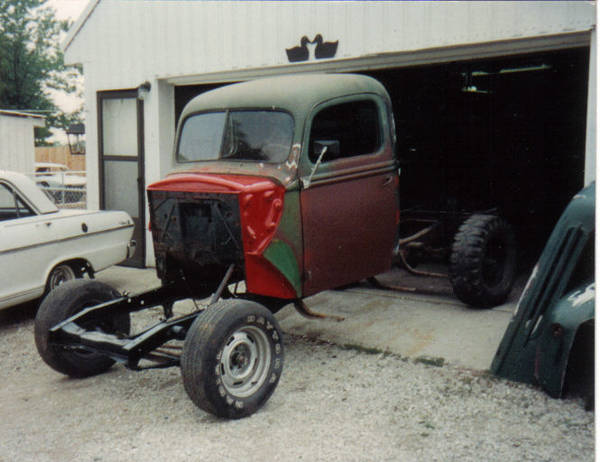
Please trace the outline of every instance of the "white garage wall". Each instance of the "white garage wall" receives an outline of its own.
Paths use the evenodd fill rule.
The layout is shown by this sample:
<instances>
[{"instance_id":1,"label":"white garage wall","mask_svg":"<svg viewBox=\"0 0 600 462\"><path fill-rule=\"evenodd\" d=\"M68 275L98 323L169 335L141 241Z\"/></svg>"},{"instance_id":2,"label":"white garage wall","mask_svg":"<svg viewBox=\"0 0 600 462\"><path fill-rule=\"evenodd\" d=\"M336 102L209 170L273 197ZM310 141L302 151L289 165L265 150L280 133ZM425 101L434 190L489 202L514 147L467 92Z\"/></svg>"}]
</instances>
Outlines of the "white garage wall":
<instances>
[{"instance_id":1,"label":"white garage wall","mask_svg":"<svg viewBox=\"0 0 600 462\"><path fill-rule=\"evenodd\" d=\"M560 34L591 30L595 23L594 4L586 2L371 2L254 2L94 0L92 14L73 29L67 41L66 61L91 66L101 89L132 88L149 79L211 73L226 70L267 67L288 64L285 49L299 45L301 37L306 35L311 41L319 32L326 40L339 41L336 60L392 52L417 50Z\"/></svg>"}]
</instances>

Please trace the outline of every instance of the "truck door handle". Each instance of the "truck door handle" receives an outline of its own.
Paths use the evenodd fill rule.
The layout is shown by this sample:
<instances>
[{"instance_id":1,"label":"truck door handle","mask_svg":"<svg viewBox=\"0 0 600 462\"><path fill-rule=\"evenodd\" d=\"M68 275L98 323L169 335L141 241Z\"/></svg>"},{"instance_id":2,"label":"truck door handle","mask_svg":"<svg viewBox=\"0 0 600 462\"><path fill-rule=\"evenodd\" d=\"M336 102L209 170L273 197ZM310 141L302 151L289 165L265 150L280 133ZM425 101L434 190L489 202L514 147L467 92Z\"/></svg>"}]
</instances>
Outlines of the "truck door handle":
<instances>
[{"instance_id":1,"label":"truck door handle","mask_svg":"<svg viewBox=\"0 0 600 462\"><path fill-rule=\"evenodd\" d=\"M388 176L384 181L382 185L385 186L386 186L392 183L393 179L393 176Z\"/></svg>"}]
</instances>

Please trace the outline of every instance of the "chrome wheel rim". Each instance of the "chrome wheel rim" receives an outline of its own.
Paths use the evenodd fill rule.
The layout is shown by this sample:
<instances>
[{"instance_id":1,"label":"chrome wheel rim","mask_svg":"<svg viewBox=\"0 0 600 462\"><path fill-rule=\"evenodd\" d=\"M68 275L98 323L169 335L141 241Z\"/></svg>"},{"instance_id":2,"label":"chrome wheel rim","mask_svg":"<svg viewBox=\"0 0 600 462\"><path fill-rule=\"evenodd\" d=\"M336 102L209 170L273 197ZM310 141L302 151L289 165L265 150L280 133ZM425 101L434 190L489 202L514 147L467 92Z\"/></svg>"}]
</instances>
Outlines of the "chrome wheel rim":
<instances>
[{"instance_id":1,"label":"chrome wheel rim","mask_svg":"<svg viewBox=\"0 0 600 462\"><path fill-rule=\"evenodd\" d=\"M270 343L265 332L254 326L245 326L232 334L228 339L224 347L219 364L223 386L229 394L239 398L251 396L263 385L267 377L271 360L271 352Z\"/></svg>"},{"instance_id":2,"label":"chrome wheel rim","mask_svg":"<svg viewBox=\"0 0 600 462\"><path fill-rule=\"evenodd\" d=\"M67 281L75 279L75 272L70 266L66 265L59 265L50 274L48 286L50 290L55 288Z\"/></svg>"}]
</instances>

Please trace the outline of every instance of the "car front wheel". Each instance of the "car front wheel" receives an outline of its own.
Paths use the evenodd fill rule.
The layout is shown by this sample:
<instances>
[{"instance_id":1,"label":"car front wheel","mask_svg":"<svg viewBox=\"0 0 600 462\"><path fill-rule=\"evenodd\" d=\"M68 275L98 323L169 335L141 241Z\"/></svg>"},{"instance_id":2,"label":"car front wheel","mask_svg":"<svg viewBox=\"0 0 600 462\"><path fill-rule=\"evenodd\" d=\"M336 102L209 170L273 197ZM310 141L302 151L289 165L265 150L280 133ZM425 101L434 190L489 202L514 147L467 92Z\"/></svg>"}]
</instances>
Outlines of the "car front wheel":
<instances>
[{"instance_id":1,"label":"car front wheel","mask_svg":"<svg viewBox=\"0 0 600 462\"><path fill-rule=\"evenodd\" d=\"M189 396L198 407L216 416L235 419L251 415L267 401L277 386L283 367L283 348L281 331L271 312L263 306L252 301L236 299L220 300L198 316L190 328L184 343L181 365L184 386Z\"/></svg>"}]
</instances>

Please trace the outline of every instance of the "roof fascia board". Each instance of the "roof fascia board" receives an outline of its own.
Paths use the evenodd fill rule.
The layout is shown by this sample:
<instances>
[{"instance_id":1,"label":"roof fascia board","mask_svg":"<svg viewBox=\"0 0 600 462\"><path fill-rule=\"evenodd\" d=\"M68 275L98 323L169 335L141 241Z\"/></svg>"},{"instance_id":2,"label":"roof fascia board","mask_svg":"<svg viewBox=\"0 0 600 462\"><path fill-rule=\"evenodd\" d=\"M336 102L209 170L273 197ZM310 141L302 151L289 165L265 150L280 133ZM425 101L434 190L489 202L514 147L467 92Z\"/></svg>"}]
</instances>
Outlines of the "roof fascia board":
<instances>
[{"instance_id":1,"label":"roof fascia board","mask_svg":"<svg viewBox=\"0 0 600 462\"><path fill-rule=\"evenodd\" d=\"M162 76L157 80L163 80L172 85L186 85L210 83L221 83L241 81L277 74L282 74L306 72L351 72L381 69L395 67L419 65L449 62L460 60L471 60L534 52L539 52L584 46L589 46L591 35L590 31L545 36L478 44L472 44L399 52L385 53L352 58L330 60L322 62L313 62L301 64L284 65L181 76Z\"/></svg>"},{"instance_id":2,"label":"roof fascia board","mask_svg":"<svg viewBox=\"0 0 600 462\"><path fill-rule=\"evenodd\" d=\"M30 119L35 127L45 127L45 116L40 115L15 111L5 110L0 109L0 116L14 117Z\"/></svg>"}]
</instances>

